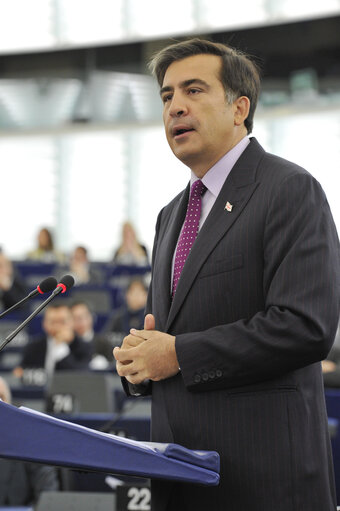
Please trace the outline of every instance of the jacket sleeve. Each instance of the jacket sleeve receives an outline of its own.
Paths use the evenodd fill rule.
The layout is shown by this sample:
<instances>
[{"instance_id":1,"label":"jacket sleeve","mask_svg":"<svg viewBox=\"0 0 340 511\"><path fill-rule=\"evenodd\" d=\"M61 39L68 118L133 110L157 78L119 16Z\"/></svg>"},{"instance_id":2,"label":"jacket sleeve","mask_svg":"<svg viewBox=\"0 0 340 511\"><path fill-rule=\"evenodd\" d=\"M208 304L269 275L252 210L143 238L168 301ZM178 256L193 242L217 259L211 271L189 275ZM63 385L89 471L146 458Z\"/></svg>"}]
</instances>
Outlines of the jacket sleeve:
<instances>
[{"instance_id":1,"label":"jacket sleeve","mask_svg":"<svg viewBox=\"0 0 340 511\"><path fill-rule=\"evenodd\" d=\"M318 182L308 174L296 173L285 178L268 204L262 242L264 268L263 277L263 290L266 306L251 317L211 328L205 331L180 334L176 336L176 351L185 384L190 392L234 387L256 383L275 378L325 358L332 345L336 331L340 307L339 298L339 243L336 230L324 192Z\"/></svg>"}]
</instances>

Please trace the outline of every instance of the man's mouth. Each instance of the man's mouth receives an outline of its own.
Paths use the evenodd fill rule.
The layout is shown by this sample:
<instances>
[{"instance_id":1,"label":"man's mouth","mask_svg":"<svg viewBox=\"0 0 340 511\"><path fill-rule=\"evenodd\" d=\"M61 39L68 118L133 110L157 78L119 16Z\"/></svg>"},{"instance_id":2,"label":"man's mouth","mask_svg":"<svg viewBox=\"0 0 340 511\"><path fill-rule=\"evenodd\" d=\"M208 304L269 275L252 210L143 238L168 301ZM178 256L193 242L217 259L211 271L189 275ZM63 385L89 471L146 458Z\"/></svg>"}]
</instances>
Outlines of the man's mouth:
<instances>
[{"instance_id":1,"label":"man's mouth","mask_svg":"<svg viewBox=\"0 0 340 511\"><path fill-rule=\"evenodd\" d=\"M176 139L183 137L184 135L193 131L195 130L193 128L177 127L178 128L174 128L173 133L173 137Z\"/></svg>"}]
</instances>

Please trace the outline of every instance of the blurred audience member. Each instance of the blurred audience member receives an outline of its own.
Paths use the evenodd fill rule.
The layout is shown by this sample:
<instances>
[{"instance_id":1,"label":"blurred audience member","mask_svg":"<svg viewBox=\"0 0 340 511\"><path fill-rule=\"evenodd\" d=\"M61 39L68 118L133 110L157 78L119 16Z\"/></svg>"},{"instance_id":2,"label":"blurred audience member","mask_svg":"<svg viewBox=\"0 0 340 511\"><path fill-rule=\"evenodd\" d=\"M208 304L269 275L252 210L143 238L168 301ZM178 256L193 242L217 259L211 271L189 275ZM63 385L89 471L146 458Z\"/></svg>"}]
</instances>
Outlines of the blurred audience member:
<instances>
[{"instance_id":1,"label":"blurred audience member","mask_svg":"<svg viewBox=\"0 0 340 511\"><path fill-rule=\"evenodd\" d=\"M75 332L77 336L87 342L93 342L95 336L94 327L94 321L92 313L88 304L84 301L77 301L72 303L71 307L71 311L73 319L73 327Z\"/></svg>"},{"instance_id":2,"label":"blurred audience member","mask_svg":"<svg viewBox=\"0 0 340 511\"><path fill-rule=\"evenodd\" d=\"M115 311L109 320L105 329L107 331L114 335L115 340L114 345L120 345L123 339L129 332L131 328L142 329L144 324L144 313L147 297L147 288L143 281L139 278L135 278L130 281L125 294L125 305Z\"/></svg>"},{"instance_id":3,"label":"blurred audience member","mask_svg":"<svg viewBox=\"0 0 340 511\"><path fill-rule=\"evenodd\" d=\"M340 387L340 323L339 323L334 343L332 348L328 355L327 359L322 362L322 368L324 383L324 387Z\"/></svg>"},{"instance_id":4,"label":"blurred audience member","mask_svg":"<svg viewBox=\"0 0 340 511\"><path fill-rule=\"evenodd\" d=\"M10 307L25 297L27 293L27 291L24 285L21 281L19 277L15 274L12 262L7 258L3 252L0 252L0 309L6 309Z\"/></svg>"},{"instance_id":5,"label":"blurred audience member","mask_svg":"<svg viewBox=\"0 0 340 511\"><path fill-rule=\"evenodd\" d=\"M89 261L88 252L86 248L82 246L77 246L74 250L70 257L70 261L69 266L65 271L69 272L74 278L77 284L77 285L88 284L102 284L104 280L104 277L102 273L99 269L94 267Z\"/></svg>"},{"instance_id":6,"label":"blurred audience member","mask_svg":"<svg viewBox=\"0 0 340 511\"><path fill-rule=\"evenodd\" d=\"M31 251L27 255L27 259L44 263L61 263L65 262L65 258L63 254L55 249L52 234L49 229L45 228L41 228L38 234L37 241L37 248Z\"/></svg>"},{"instance_id":7,"label":"blurred audience member","mask_svg":"<svg viewBox=\"0 0 340 511\"><path fill-rule=\"evenodd\" d=\"M59 483L56 469L53 467L18 460L6 459L0 459L0 506L30 506L36 503L41 492L46 491L59 491ZM11 405L11 394L8 386L4 379L0 377L0 399Z\"/></svg>"},{"instance_id":8,"label":"blurred audience member","mask_svg":"<svg viewBox=\"0 0 340 511\"><path fill-rule=\"evenodd\" d=\"M73 328L73 318L69 306L64 302L56 303L49 305L45 312L42 325L44 331L44 335L31 341L25 346L21 363L21 367L15 369L14 374L20 377L23 373L23 369L30 368L44 368L48 378L53 374L54 370L78 369L87 368L92 356L92 346L87 342L75 335Z\"/></svg>"},{"instance_id":9,"label":"blurred audience member","mask_svg":"<svg viewBox=\"0 0 340 511\"><path fill-rule=\"evenodd\" d=\"M145 246L140 243L137 239L136 233L133 225L129 222L125 222L122 227L122 240L121 244L115 252L113 262L117 264L124 265L137 265L141 266L148 265L149 263L147 251Z\"/></svg>"},{"instance_id":10,"label":"blurred audience member","mask_svg":"<svg viewBox=\"0 0 340 511\"><path fill-rule=\"evenodd\" d=\"M93 353L93 357L89 365L90 369L105 369L113 364L113 356L112 351L114 346L112 346L110 339L107 335L103 334L95 333L94 328L94 321L93 314L88 304L84 301L77 301L72 304L71 309L73 318L74 330L77 336L86 342L91 343Z\"/></svg>"}]
</instances>

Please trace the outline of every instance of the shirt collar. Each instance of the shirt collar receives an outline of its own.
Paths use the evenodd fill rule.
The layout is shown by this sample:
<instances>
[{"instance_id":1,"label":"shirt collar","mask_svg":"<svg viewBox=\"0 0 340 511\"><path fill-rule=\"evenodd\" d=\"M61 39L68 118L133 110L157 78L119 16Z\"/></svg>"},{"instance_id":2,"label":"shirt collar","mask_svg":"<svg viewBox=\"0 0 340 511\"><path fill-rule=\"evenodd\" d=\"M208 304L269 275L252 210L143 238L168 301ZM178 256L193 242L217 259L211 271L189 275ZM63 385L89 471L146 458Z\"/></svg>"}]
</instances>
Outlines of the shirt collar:
<instances>
[{"instance_id":1,"label":"shirt collar","mask_svg":"<svg viewBox=\"0 0 340 511\"><path fill-rule=\"evenodd\" d=\"M217 197L225 181L236 162L248 145L250 141L247 135L242 140L222 157L216 164L212 166L202 179L202 181L208 190L216 197ZM197 176L191 171L191 177L190 186L197 180Z\"/></svg>"}]
</instances>

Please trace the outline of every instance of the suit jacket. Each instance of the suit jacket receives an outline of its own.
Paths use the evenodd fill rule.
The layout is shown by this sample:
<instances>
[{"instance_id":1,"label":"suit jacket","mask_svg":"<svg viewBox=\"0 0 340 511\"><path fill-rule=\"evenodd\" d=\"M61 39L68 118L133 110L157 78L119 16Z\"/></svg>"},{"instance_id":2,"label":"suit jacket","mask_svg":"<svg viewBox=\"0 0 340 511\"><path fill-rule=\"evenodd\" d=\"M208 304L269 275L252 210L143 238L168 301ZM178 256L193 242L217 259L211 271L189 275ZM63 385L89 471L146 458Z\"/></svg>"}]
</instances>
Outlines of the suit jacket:
<instances>
[{"instance_id":1,"label":"suit jacket","mask_svg":"<svg viewBox=\"0 0 340 511\"><path fill-rule=\"evenodd\" d=\"M37 501L41 492L46 491L58 491L59 485L56 468L54 467L36 464L34 463L8 459L0 459L0 505L9 505L13 506L30 505Z\"/></svg>"},{"instance_id":2,"label":"suit jacket","mask_svg":"<svg viewBox=\"0 0 340 511\"><path fill-rule=\"evenodd\" d=\"M11 288L6 291L0 290L0 307L6 310L8 308L12 307L16 303L26 297L27 293L26 287L18 276L14 276Z\"/></svg>"},{"instance_id":3,"label":"suit jacket","mask_svg":"<svg viewBox=\"0 0 340 511\"><path fill-rule=\"evenodd\" d=\"M78 369L87 368L88 364L92 357L93 348L91 343L86 342L76 336L73 341L69 345L70 349L70 353L65 357L56 363L55 369L59 370ZM44 335L28 343L25 347L21 364L22 368L44 368L47 348L47 337Z\"/></svg>"},{"instance_id":4,"label":"suit jacket","mask_svg":"<svg viewBox=\"0 0 340 511\"><path fill-rule=\"evenodd\" d=\"M320 361L327 356L335 335L339 311L339 242L326 198L318 182L302 168L264 151L254 138L250 143L231 171L188 256L172 303L170 297L171 261L185 214L189 191L189 187L160 212L157 223L152 266L152 279L147 308L156 318L156 329L176 336L176 350L181 370L176 376L147 386L124 385L129 393L152 391L152 441L179 443L191 449L217 450L221 458L221 481L219 487L211 488L154 481L152 488L153 510L274 511L335 511L335 502L332 461L327 426ZM224 209L227 201L232 205L231 211Z\"/></svg>"}]
</instances>

